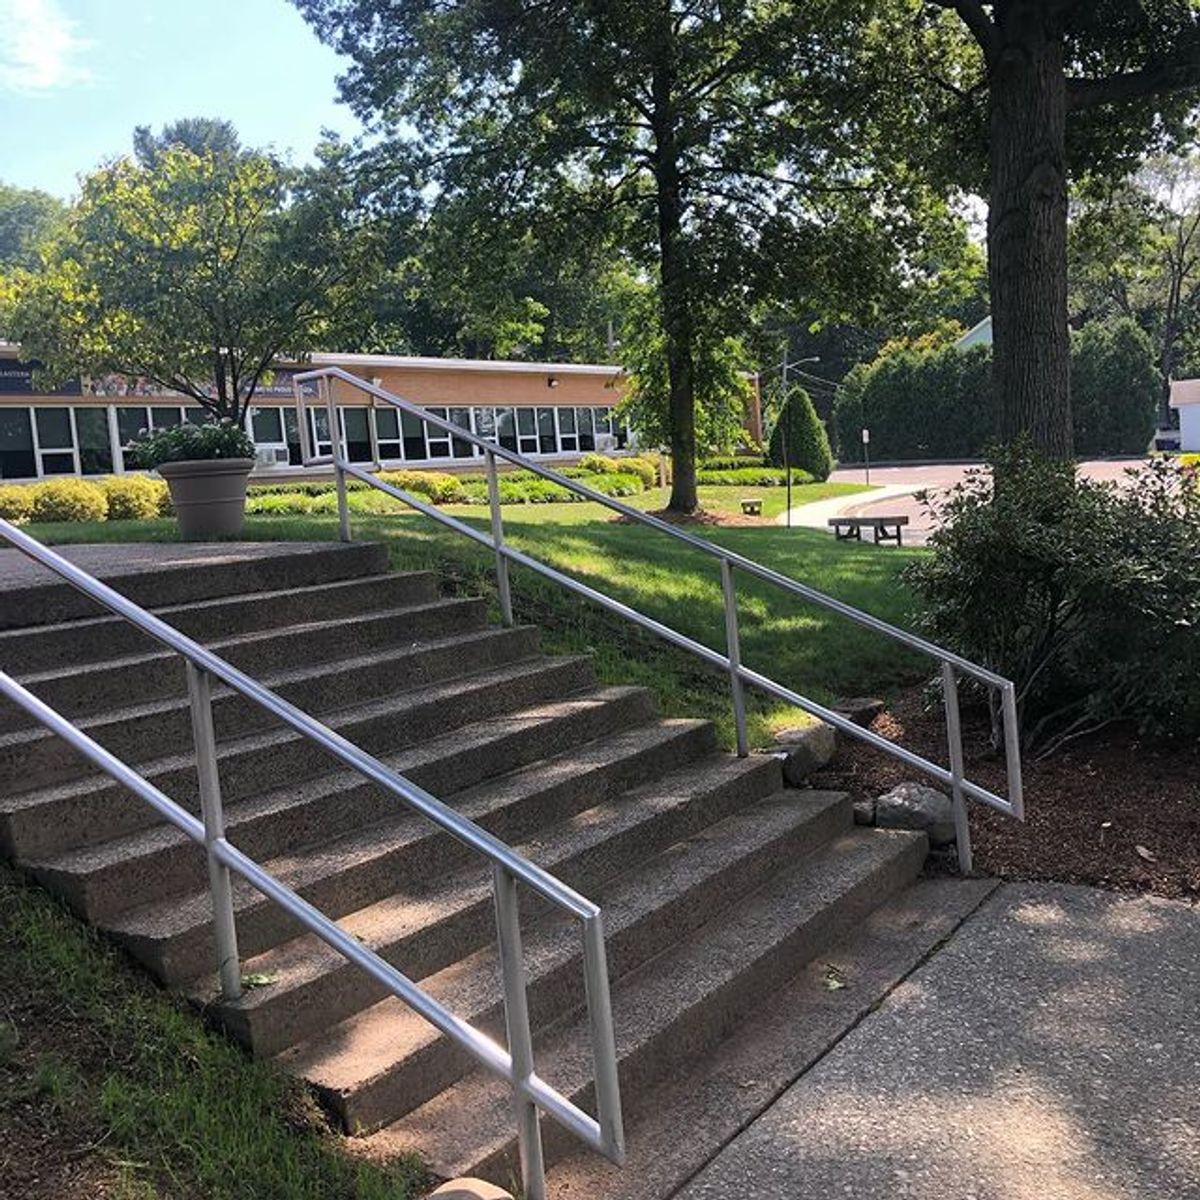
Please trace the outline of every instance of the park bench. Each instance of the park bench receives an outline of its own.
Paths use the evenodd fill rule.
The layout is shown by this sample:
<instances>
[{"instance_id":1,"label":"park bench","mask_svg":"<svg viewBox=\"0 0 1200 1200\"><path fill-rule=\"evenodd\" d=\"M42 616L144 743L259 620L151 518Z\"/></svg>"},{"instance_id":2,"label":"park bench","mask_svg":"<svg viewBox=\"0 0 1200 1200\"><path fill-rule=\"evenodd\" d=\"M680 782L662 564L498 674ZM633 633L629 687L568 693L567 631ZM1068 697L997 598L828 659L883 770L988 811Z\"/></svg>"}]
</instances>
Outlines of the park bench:
<instances>
[{"instance_id":1,"label":"park bench","mask_svg":"<svg viewBox=\"0 0 1200 1200\"><path fill-rule=\"evenodd\" d=\"M891 542L898 546L902 544L902 528L908 524L909 518L903 515L879 516L849 517L845 516L830 518L827 524L834 529L836 539L840 541L851 540L862 541L862 529L867 528L874 530L874 543L879 544Z\"/></svg>"},{"instance_id":2,"label":"park bench","mask_svg":"<svg viewBox=\"0 0 1200 1200\"><path fill-rule=\"evenodd\" d=\"M741 510L743 515L752 516L762 516L762 498L744 498L740 500Z\"/></svg>"}]
</instances>

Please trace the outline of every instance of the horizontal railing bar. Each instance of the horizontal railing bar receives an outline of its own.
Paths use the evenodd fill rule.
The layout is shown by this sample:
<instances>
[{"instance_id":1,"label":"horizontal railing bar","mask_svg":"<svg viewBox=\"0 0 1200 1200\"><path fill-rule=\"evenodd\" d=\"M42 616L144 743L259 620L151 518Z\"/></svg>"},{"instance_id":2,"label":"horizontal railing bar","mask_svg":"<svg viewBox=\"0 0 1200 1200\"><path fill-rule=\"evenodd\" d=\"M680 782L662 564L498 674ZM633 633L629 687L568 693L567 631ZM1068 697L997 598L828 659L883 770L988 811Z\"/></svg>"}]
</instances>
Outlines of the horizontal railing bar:
<instances>
[{"instance_id":1,"label":"horizontal railing bar","mask_svg":"<svg viewBox=\"0 0 1200 1200\"><path fill-rule=\"evenodd\" d=\"M480 1065L522 1091L529 1099L599 1151L611 1155L612 1150L598 1122L535 1074L526 1080L514 1077L511 1057L499 1044L458 1016L373 951L343 931L339 925L270 874L225 838L218 838L211 847L216 858L304 925L307 929L466 1050ZM6 673L0 670L0 691L104 772L149 804L157 813L199 845L206 841L202 822Z\"/></svg>"},{"instance_id":2,"label":"horizontal railing bar","mask_svg":"<svg viewBox=\"0 0 1200 1200\"><path fill-rule=\"evenodd\" d=\"M728 657L513 547L510 543L502 543L498 549L506 558L615 613L722 670L732 670ZM855 723L848 718L743 665L739 665L736 672L743 680L805 711L841 731L900 759L944 784L952 783L951 771ZM380 490L412 506L425 515L490 549L497 549L490 535L474 528L400 488L377 479L358 466L346 465L346 473L373 483ZM1012 804L978 785L963 779L962 788L965 793L1009 815L1017 815Z\"/></svg>"},{"instance_id":3,"label":"horizontal railing bar","mask_svg":"<svg viewBox=\"0 0 1200 1200\"><path fill-rule=\"evenodd\" d=\"M539 463L431 413L426 409L337 367L327 367L298 374L294 380L296 385L322 378L337 378L464 441L612 510L638 523L649 526L711 557L722 558L745 571L936 659L953 665L961 671L1000 689L1007 682L1003 677L925 639L708 540L686 532L673 525L559 473ZM375 477L365 472L361 477L371 481Z\"/></svg>"},{"instance_id":4,"label":"horizontal railing bar","mask_svg":"<svg viewBox=\"0 0 1200 1200\"><path fill-rule=\"evenodd\" d=\"M333 756L400 799L465 844L505 868L553 904L583 921L600 911L597 906L541 868L518 855L503 842L307 714L177 630L7 522L0 519L0 534L24 553L64 578L68 583L223 682L329 752Z\"/></svg>"}]
</instances>

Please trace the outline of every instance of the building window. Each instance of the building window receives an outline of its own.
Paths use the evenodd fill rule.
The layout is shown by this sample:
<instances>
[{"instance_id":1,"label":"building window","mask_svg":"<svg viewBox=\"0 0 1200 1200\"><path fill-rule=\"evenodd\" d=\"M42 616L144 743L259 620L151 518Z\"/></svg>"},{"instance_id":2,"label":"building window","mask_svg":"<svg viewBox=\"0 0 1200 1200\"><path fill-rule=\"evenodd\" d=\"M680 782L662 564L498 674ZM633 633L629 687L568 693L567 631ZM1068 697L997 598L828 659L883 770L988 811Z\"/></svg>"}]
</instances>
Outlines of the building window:
<instances>
[{"instance_id":1,"label":"building window","mask_svg":"<svg viewBox=\"0 0 1200 1200\"><path fill-rule=\"evenodd\" d=\"M397 460L403 458L403 447L400 431L400 410L387 406L375 410L375 417L378 449L381 460Z\"/></svg>"},{"instance_id":2,"label":"building window","mask_svg":"<svg viewBox=\"0 0 1200 1200\"><path fill-rule=\"evenodd\" d=\"M578 430L578 441L580 451L591 452L596 449L593 422L593 416L591 408L581 408L575 411Z\"/></svg>"},{"instance_id":3,"label":"building window","mask_svg":"<svg viewBox=\"0 0 1200 1200\"><path fill-rule=\"evenodd\" d=\"M449 413L449 421L461 428L471 432L471 410L467 408L450 408ZM452 438L452 456L456 458L471 458L477 451L471 442L458 438Z\"/></svg>"},{"instance_id":4,"label":"building window","mask_svg":"<svg viewBox=\"0 0 1200 1200\"><path fill-rule=\"evenodd\" d=\"M497 410L497 418L496 422L498 439L501 446L512 451L518 451L517 428L515 410L506 408Z\"/></svg>"},{"instance_id":5,"label":"building window","mask_svg":"<svg viewBox=\"0 0 1200 1200\"><path fill-rule=\"evenodd\" d=\"M579 440L576 421L576 410L572 408L558 408L556 411L557 415L559 439L559 451L565 453L579 451Z\"/></svg>"},{"instance_id":6,"label":"building window","mask_svg":"<svg viewBox=\"0 0 1200 1200\"><path fill-rule=\"evenodd\" d=\"M145 407L123 407L116 408L119 440L122 449L126 448L143 433L149 430L149 421L148 412Z\"/></svg>"},{"instance_id":7,"label":"building window","mask_svg":"<svg viewBox=\"0 0 1200 1200\"><path fill-rule=\"evenodd\" d=\"M74 436L70 408L56 407L35 407L36 435L42 475L70 475L78 472L74 449Z\"/></svg>"},{"instance_id":8,"label":"building window","mask_svg":"<svg viewBox=\"0 0 1200 1200\"><path fill-rule=\"evenodd\" d=\"M369 410L364 407L340 408L339 413L342 430L343 441L348 459L353 462L370 462L374 460L369 427Z\"/></svg>"},{"instance_id":9,"label":"building window","mask_svg":"<svg viewBox=\"0 0 1200 1200\"><path fill-rule=\"evenodd\" d=\"M37 475L31 417L29 408L0 408L0 478L31 478Z\"/></svg>"},{"instance_id":10,"label":"building window","mask_svg":"<svg viewBox=\"0 0 1200 1200\"><path fill-rule=\"evenodd\" d=\"M452 457L451 438L449 433L435 426L422 422L425 426L429 457L436 459L444 459ZM447 410L443 408L431 408L427 410L431 415L447 421Z\"/></svg>"},{"instance_id":11,"label":"building window","mask_svg":"<svg viewBox=\"0 0 1200 1200\"><path fill-rule=\"evenodd\" d=\"M263 446L280 445L284 443L282 416L282 410L274 408L252 408L251 413L251 431L254 442Z\"/></svg>"},{"instance_id":12,"label":"building window","mask_svg":"<svg viewBox=\"0 0 1200 1200\"><path fill-rule=\"evenodd\" d=\"M537 435L537 421L535 409L530 408L519 408L515 410L519 452L525 455L532 455L539 453L539 443Z\"/></svg>"},{"instance_id":13,"label":"building window","mask_svg":"<svg viewBox=\"0 0 1200 1200\"><path fill-rule=\"evenodd\" d=\"M554 410L550 408L537 408L537 423L539 450L541 454L555 454L558 447Z\"/></svg>"},{"instance_id":14,"label":"building window","mask_svg":"<svg viewBox=\"0 0 1200 1200\"><path fill-rule=\"evenodd\" d=\"M404 455L406 461L421 461L427 459L429 455L426 439L426 425L423 420L405 411L401 415L401 427Z\"/></svg>"},{"instance_id":15,"label":"building window","mask_svg":"<svg viewBox=\"0 0 1200 1200\"><path fill-rule=\"evenodd\" d=\"M78 442L80 472L84 475L101 475L110 473L115 469L108 408L81 407L74 410L74 416Z\"/></svg>"},{"instance_id":16,"label":"building window","mask_svg":"<svg viewBox=\"0 0 1200 1200\"><path fill-rule=\"evenodd\" d=\"M150 427L155 430L177 427L182 423L181 406L151 406L149 410L150 416Z\"/></svg>"}]
</instances>

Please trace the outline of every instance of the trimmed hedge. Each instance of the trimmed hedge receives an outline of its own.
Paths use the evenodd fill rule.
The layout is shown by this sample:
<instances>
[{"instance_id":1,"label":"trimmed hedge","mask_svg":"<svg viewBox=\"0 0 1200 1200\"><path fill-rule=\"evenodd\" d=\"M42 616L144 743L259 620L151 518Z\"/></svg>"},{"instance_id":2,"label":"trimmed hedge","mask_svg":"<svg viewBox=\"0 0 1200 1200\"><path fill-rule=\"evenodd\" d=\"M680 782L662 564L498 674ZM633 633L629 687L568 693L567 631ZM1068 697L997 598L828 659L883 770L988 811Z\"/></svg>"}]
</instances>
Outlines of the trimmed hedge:
<instances>
[{"instance_id":1,"label":"trimmed hedge","mask_svg":"<svg viewBox=\"0 0 1200 1200\"><path fill-rule=\"evenodd\" d=\"M761 465L756 467L743 467L732 470L713 470L701 469L697 475L697 483L702 486L761 487L787 486L787 472L781 468ZM807 484L815 482L814 477L807 471L793 467L791 473L793 484Z\"/></svg>"},{"instance_id":2,"label":"trimmed hedge","mask_svg":"<svg viewBox=\"0 0 1200 1200\"><path fill-rule=\"evenodd\" d=\"M0 518L17 523L29 520L33 510L33 488L28 485L12 484L8 485L0 485Z\"/></svg>"},{"instance_id":3,"label":"trimmed hedge","mask_svg":"<svg viewBox=\"0 0 1200 1200\"><path fill-rule=\"evenodd\" d=\"M108 520L124 520L147 519L162 515L170 515L172 511L169 491L165 482L140 475L102 478L98 485L105 495Z\"/></svg>"},{"instance_id":4,"label":"trimmed hedge","mask_svg":"<svg viewBox=\"0 0 1200 1200\"><path fill-rule=\"evenodd\" d=\"M108 505L104 490L96 484L73 478L61 478L33 485L30 489L32 493L32 504L30 519L36 522L70 522L101 521L108 518Z\"/></svg>"}]
</instances>

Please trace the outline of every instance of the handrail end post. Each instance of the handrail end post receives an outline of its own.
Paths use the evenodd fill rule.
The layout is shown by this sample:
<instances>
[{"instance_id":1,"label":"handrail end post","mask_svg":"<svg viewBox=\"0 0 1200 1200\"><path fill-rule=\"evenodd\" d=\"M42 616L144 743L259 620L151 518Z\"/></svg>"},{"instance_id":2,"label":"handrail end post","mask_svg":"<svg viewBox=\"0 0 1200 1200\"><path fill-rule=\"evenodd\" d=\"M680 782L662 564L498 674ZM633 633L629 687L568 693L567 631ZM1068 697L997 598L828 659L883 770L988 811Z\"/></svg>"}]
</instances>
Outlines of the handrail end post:
<instances>
[{"instance_id":1,"label":"handrail end post","mask_svg":"<svg viewBox=\"0 0 1200 1200\"><path fill-rule=\"evenodd\" d=\"M509 564L504 548L503 524L500 499L498 474L495 453L489 449L485 454L492 538L496 559L496 572L498 595L502 621L505 626L512 627L514 623Z\"/></svg>"},{"instance_id":2,"label":"handrail end post","mask_svg":"<svg viewBox=\"0 0 1200 1200\"><path fill-rule=\"evenodd\" d=\"M965 772L957 680L953 664L943 660L942 669L943 699L946 720L948 751L950 757L952 801L956 847L960 872L964 875L970 875L973 870L973 856L968 811L963 786Z\"/></svg>"}]
</instances>

